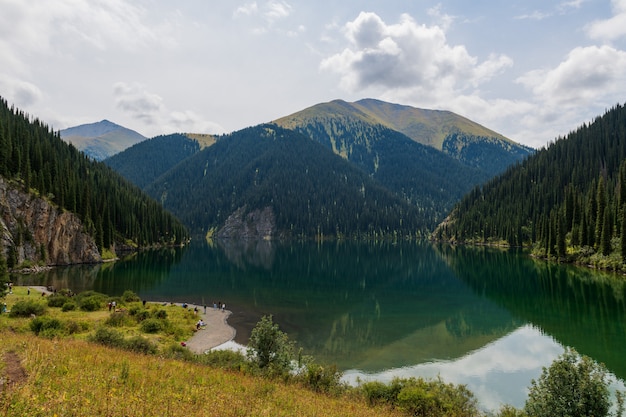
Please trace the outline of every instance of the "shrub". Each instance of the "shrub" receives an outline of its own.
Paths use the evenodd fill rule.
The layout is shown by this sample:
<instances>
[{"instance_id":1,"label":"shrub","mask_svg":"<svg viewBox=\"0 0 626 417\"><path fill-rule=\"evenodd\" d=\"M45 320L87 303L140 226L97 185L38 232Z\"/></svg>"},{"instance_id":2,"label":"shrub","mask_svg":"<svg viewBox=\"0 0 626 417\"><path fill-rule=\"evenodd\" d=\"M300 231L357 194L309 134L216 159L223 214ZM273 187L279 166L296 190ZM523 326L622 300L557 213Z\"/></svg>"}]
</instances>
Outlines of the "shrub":
<instances>
[{"instance_id":1,"label":"shrub","mask_svg":"<svg viewBox=\"0 0 626 417\"><path fill-rule=\"evenodd\" d=\"M46 312L46 306L39 302L32 300L20 300L15 303L11 309L9 316L12 317L30 317L32 314L37 316L42 315Z\"/></svg>"},{"instance_id":2,"label":"shrub","mask_svg":"<svg viewBox=\"0 0 626 417\"><path fill-rule=\"evenodd\" d=\"M149 318L150 318L150 313L149 311L145 309L139 308L138 310L134 310L134 314L132 313L128 313L133 316L137 322L141 322Z\"/></svg>"},{"instance_id":3,"label":"shrub","mask_svg":"<svg viewBox=\"0 0 626 417\"><path fill-rule=\"evenodd\" d=\"M77 307L75 303L71 301L67 301L61 308L61 309L63 312L74 311Z\"/></svg>"},{"instance_id":4,"label":"shrub","mask_svg":"<svg viewBox=\"0 0 626 417\"><path fill-rule=\"evenodd\" d=\"M77 295L75 298L76 302L82 311L95 311L100 310L103 306L107 298L107 296L103 294L92 291L87 291Z\"/></svg>"},{"instance_id":5,"label":"shrub","mask_svg":"<svg viewBox=\"0 0 626 417\"><path fill-rule=\"evenodd\" d=\"M49 331L52 330L57 331L63 328L62 323L57 319L43 316L41 317L37 317L30 321L29 325L31 330L37 335L47 330Z\"/></svg>"},{"instance_id":6,"label":"shrub","mask_svg":"<svg viewBox=\"0 0 626 417\"><path fill-rule=\"evenodd\" d=\"M246 358L242 353L230 350L212 350L204 354L199 356L199 361L204 364L217 368L223 369L234 370L238 371L244 368L247 364Z\"/></svg>"},{"instance_id":7,"label":"shrub","mask_svg":"<svg viewBox=\"0 0 626 417\"><path fill-rule=\"evenodd\" d=\"M301 377L305 385L316 392L335 393L342 391L345 387L341 382L342 373L338 371L335 365L325 367L315 363L310 363L305 365L305 369Z\"/></svg>"},{"instance_id":8,"label":"shrub","mask_svg":"<svg viewBox=\"0 0 626 417\"><path fill-rule=\"evenodd\" d=\"M88 338L90 341L106 346L110 347L123 348L125 344L124 338L121 332L116 330L105 327L101 327L96 330L96 332Z\"/></svg>"},{"instance_id":9,"label":"shrub","mask_svg":"<svg viewBox=\"0 0 626 417\"><path fill-rule=\"evenodd\" d=\"M126 303L136 302L141 301L140 297L132 291L130 290L126 290L121 297L121 300Z\"/></svg>"},{"instance_id":10,"label":"shrub","mask_svg":"<svg viewBox=\"0 0 626 417\"><path fill-rule=\"evenodd\" d=\"M161 309L157 310L153 313L154 318L161 319L163 320L167 318L167 313L165 310Z\"/></svg>"},{"instance_id":11,"label":"shrub","mask_svg":"<svg viewBox=\"0 0 626 417\"><path fill-rule=\"evenodd\" d=\"M140 329L145 333L157 333L162 330L163 327L162 322L157 319L151 318L150 318L141 322Z\"/></svg>"},{"instance_id":12,"label":"shrub","mask_svg":"<svg viewBox=\"0 0 626 417\"><path fill-rule=\"evenodd\" d=\"M157 351L157 347L154 343L147 339L141 336L134 336L127 340L125 344L126 345L126 349L137 353L148 354L155 354Z\"/></svg>"},{"instance_id":13,"label":"shrub","mask_svg":"<svg viewBox=\"0 0 626 417\"><path fill-rule=\"evenodd\" d=\"M476 416L480 415L477 402L472 393L463 385L446 384L439 379L431 381L413 378L405 379L396 378L388 385L376 381L363 384L361 389L370 405L384 404L404 410L408 415L421 416Z\"/></svg>"},{"instance_id":14,"label":"shrub","mask_svg":"<svg viewBox=\"0 0 626 417\"><path fill-rule=\"evenodd\" d=\"M68 297L59 294L55 294L50 296L47 298L47 303L49 307L61 307L68 301Z\"/></svg>"},{"instance_id":15,"label":"shrub","mask_svg":"<svg viewBox=\"0 0 626 417\"><path fill-rule=\"evenodd\" d=\"M196 355L185 347L177 343L171 343L164 348L163 355L164 357L169 358L180 360L190 361L190 362L195 360L197 355Z\"/></svg>"},{"instance_id":16,"label":"shrub","mask_svg":"<svg viewBox=\"0 0 626 417\"><path fill-rule=\"evenodd\" d=\"M125 312L112 312L106 320L105 323L108 326L116 327L120 327L133 324L132 321L129 317Z\"/></svg>"},{"instance_id":17,"label":"shrub","mask_svg":"<svg viewBox=\"0 0 626 417\"><path fill-rule=\"evenodd\" d=\"M528 398L525 404L525 410L528 415L535 416L594 416L598 417L608 415L610 405L608 384L606 380L607 372L603 365L595 363L590 357L578 355L573 349L568 349L548 367L544 368L539 380L531 382Z\"/></svg>"}]
</instances>

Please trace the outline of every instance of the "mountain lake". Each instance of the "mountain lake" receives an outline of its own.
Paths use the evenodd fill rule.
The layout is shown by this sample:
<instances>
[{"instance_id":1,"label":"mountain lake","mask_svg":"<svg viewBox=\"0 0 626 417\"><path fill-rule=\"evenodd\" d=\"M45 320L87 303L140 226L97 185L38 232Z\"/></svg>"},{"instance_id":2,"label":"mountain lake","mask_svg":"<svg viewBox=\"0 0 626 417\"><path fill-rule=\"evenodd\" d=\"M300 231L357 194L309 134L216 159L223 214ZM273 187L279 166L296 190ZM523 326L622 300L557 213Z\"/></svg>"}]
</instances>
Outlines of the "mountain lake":
<instances>
[{"instance_id":1,"label":"mountain lake","mask_svg":"<svg viewBox=\"0 0 626 417\"><path fill-rule=\"evenodd\" d=\"M441 378L447 382L466 385L475 394L483 410L497 410L503 403L522 408L531 382L568 347L605 364L610 373L611 391L626 389L626 279L621 276L535 260L516 251L416 243L281 243L263 241L259 242L194 243L187 247L138 253L113 263L65 267L17 278L19 285L50 285L75 291L93 290L111 295L119 295L130 289L143 299L167 302L183 302L211 306L216 302L224 302L232 314L227 322L237 329L236 343L245 345L252 329L262 316L270 314L283 331L319 363L336 365L343 373L343 379L352 384L368 380L390 381L395 377Z\"/></svg>"}]
</instances>

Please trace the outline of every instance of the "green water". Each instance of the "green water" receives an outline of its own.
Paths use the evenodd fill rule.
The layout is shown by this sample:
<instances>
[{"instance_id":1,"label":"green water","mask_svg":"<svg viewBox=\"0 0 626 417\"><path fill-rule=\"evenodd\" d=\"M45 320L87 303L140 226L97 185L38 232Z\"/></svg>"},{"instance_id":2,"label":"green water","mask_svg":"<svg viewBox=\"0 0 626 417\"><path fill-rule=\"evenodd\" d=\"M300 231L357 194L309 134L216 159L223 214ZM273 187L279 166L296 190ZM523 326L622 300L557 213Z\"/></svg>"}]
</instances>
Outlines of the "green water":
<instances>
[{"instance_id":1,"label":"green water","mask_svg":"<svg viewBox=\"0 0 626 417\"><path fill-rule=\"evenodd\" d=\"M232 243L225 245L193 244L189 248L141 253L113 264L64 268L22 278L24 283L51 285L76 291L91 289L115 296L130 288L144 299L208 304L222 300L233 313L228 321L237 327L237 342L245 344L250 330L262 315L271 314L282 329L319 363L335 363L344 372L346 380L367 379L389 380L394 376L441 376L447 381L467 384L485 408L494 408L505 402L521 408L530 381L568 346L605 364L618 379L616 387L626 378L626 280L622 277L536 261L513 252L420 244L358 244L354 243L284 244L261 242L248 245Z\"/></svg>"}]
</instances>

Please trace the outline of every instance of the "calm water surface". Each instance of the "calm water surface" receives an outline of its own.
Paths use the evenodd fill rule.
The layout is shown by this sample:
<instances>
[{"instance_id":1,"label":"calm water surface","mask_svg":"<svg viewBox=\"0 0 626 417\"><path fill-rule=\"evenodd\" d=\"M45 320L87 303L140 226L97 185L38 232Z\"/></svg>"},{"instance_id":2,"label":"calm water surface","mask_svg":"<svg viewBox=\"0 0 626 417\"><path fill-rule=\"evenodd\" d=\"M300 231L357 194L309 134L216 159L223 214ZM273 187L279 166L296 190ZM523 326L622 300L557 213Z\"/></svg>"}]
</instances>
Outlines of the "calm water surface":
<instances>
[{"instance_id":1,"label":"calm water surface","mask_svg":"<svg viewBox=\"0 0 626 417\"><path fill-rule=\"evenodd\" d=\"M91 289L112 295L120 295L128 288L148 300L187 302L211 305L215 301L224 301L233 314L229 320L237 329L237 342L245 344L253 326L263 315L271 314L282 329L319 363L335 363L343 372L347 381L370 380L390 381L394 376L441 377L446 381L467 384L485 409L496 409L504 402L522 408L531 381L568 346L605 364L615 378L613 388L625 389L622 381L626 378L626 280L620 277L536 261L513 252L420 244L367 244L345 243L305 244L278 244L267 242L241 244L231 243L227 245L192 244L189 248L141 253L113 264L64 268L21 278L22 283L48 285L80 291Z\"/></svg>"}]
</instances>

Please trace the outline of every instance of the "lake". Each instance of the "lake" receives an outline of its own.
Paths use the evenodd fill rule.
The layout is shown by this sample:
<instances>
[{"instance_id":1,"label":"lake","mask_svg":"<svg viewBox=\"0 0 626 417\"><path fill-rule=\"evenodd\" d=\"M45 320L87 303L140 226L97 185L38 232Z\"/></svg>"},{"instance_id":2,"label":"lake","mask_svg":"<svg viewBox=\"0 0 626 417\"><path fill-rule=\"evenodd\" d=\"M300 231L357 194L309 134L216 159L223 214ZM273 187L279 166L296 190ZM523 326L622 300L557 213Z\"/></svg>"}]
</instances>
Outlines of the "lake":
<instances>
[{"instance_id":1,"label":"lake","mask_svg":"<svg viewBox=\"0 0 626 417\"><path fill-rule=\"evenodd\" d=\"M264 241L255 243L229 242L222 244L194 243L188 247L139 253L114 263L61 268L19 278L18 283L69 288L77 292L91 289L111 295L120 295L128 288L147 300L208 304L222 300L233 313L228 322L237 328L237 342L245 344L252 328L263 315L271 314L282 330L319 363L336 364L348 382L376 379L387 382L394 377L439 377L448 382L466 384L476 395L483 409L494 410L504 403L522 408L531 381L568 346L605 364L613 376L612 389L623 389L626 376L626 281L623 277L534 260L518 252L479 248L442 246L425 243L371 244L347 242L282 244Z\"/></svg>"}]
</instances>

